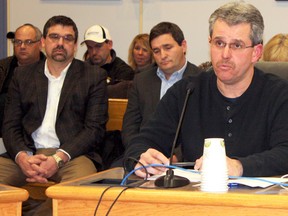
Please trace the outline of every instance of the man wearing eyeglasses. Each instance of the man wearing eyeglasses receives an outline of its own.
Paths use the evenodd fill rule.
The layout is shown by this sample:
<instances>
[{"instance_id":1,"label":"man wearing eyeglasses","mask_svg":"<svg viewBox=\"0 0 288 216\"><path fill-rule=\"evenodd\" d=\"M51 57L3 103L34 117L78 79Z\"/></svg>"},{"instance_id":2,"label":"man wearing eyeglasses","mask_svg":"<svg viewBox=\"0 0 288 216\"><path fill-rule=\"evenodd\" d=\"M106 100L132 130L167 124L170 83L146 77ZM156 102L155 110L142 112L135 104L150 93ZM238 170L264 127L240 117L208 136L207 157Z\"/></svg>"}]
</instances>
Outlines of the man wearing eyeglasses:
<instances>
[{"instance_id":1,"label":"man wearing eyeglasses","mask_svg":"<svg viewBox=\"0 0 288 216\"><path fill-rule=\"evenodd\" d=\"M94 173L101 169L101 158L99 153L99 146L104 135L107 119L108 99L106 85L107 74L104 70L74 58L77 49L78 33L77 27L73 20L65 16L53 16L45 24L41 41L46 53L46 59L24 67L18 67L12 79L7 98L3 128L3 138L7 153L0 158L0 183L16 186L21 186L29 182L35 182L44 183L50 180L57 182L70 180ZM36 212L32 215L52 215L51 206L51 200L48 200L37 208L31 210Z\"/></svg>"},{"instance_id":2,"label":"man wearing eyeglasses","mask_svg":"<svg viewBox=\"0 0 288 216\"><path fill-rule=\"evenodd\" d=\"M14 69L19 66L27 65L35 62L46 57L44 55L41 51L42 47L40 41L42 34L40 30L36 26L27 23L21 26L16 29L15 33L11 32L7 33L7 38L12 40L13 45L14 55L0 60L0 137L2 137L2 126L4 110L5 99L8 91L8 87L10 83L12 77L14 73Z\"/></svg>"},{"instance_id":3,"label":"man wearing eyeglasses","mask_svg":"<svg viewBox=\"0 0 288 216\"><path fill-rule=\"evenodd\" d=\"M253 5L242 2L230 2L214 11L209 20L209 36L211 60L213 66L212 70L193 77L183 79L170 88L160 102L156 112L137 137L132 140L126 152L126 158L131 157L139 159L139 163L131 165L130 169L141 167L140 163L145 165L154 164L168 164L171 148L188 88L192 91L188 100L186 112L178 140L181 144L184 161L196 162L194 169L201 170L204 138L224 138L226 150L228 171L230 176L269 176L282 175L288 173L288 83L284 80L271 74L267 74L253 67L261 56L263 48L262 41L264 26L263 18L260 12ZM151 174L159 174L163 172L164 168L150 167L146 169ZM146 177L144 169L136 171L137 176Z\"/></svg>"}]
</instances>

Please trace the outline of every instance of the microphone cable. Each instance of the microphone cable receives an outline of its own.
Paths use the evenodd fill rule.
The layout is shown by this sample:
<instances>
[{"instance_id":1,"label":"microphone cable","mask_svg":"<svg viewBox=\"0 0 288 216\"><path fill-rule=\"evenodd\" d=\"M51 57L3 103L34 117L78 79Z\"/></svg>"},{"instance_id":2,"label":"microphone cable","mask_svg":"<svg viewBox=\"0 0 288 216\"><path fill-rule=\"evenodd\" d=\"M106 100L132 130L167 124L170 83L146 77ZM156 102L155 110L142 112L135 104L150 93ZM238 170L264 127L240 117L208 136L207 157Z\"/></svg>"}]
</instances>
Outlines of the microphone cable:
<instances>
[{"instance_id":1,"label":"microphone cable","mask_svg":"<svg viewBox=\"0 0 288 216\"><path fill-rule=\"evenodd\" d=\"M123 165L124 171L123 178L124 180L124 178L128 172L127 170L127 166L126 166L128 161L131 160L135 162L133 163L139 163L144 169L146 174L146 178L144 179L144 181L139 182L139 184L137 185L131 186L127 186L126 183L127 185L128 176L123 182L123 179L120 185L121 187L126 186L120 192L110 206L106 214L106 216L108 216L113 207L123 192L129 188L133 188L137 187L140 184L142 184L146 181L145 179L149 179L148 178L148 172L145 166L138 160L132 157L130 157L123 161ZM96 216L98 210L103 198L105 193L110 189L118 186L109 186L103 191L99 199L96 207L94 211L94 216Z\"/></svg>"},{"instance_id":2,"label":"microphone cable","mask_svg":"<svg viewBox=\"0 0 288 216\"><path fill-rule=\"evenodd\" d=\"M130 176L136 172L136 171L145 168L143 169L147 170L147 168L152 167L163 167L173 169L177 169L188 172L196 173L200 173L200 171L194 170L190 170L183 168L171 165L155 164L149 164L151 165L143 166L139 167L133 170L126 175L123 179L120 185L124 185L124 184ZM146 172L147 175L146 175L148 179L148 172Z\"/></svg>"},{"instance_id":3,"label":"microphone cable","mask_svg":"<svg viewBox=\"0 0 288 216\"><path fill-rule=\"evenodd\" d=\"M96 216L96 214L97 212L103 197L106 192L107 191L114 186L110 186L106 188L102 193L99 199L96 207L94 211L94 216Z\"/></svg>"},{"instance_id":4,"label":"microphone cable","mask_svg":"<svg viewBox=\"0 0 288 216\"><path fill-rule=\"evenodd\" d=\"M147 180L148 178L149 173L148 173L147 169L144 165L143 163L142 163L137 159L133 157L128 157L127 159L123 160L123 166L124 170L123 179L127 176L127 173L129 173L127 169L127 164L129 161L130 160L134 161L133 165L134 164L136 165L138 162L141 166L141 169L142 167L145 171L146 176L145 176L144 180ZM126 178L124 183L123 181L123 185L126 185L128 178Z\"/></svg>"},{"instance_id":5,"label":"microphone cable","mask_svg":"<svg viewBox=\"0 0 288 216\"><path fill-rule=\"evenodd\" d=\"M123 193L125 191L131 187L126 187L121 190L121 191L110 206L106 214L106 216L108 216L113 207L118 200L119 198Z\"/></svg>"},{"instance_id":6,"label":"microphone cable","mask_svg":"<svg viewBox=\"0 0 288 216\"><path fill-rule=\"evenodd\" d=\"M120 185L123 185L129 177L129 176L133 174L138 170L142 169L145 167L146 169L150 167L163 167L173 169L177 169L188 172L196 173L201 174L201 171L185 169L185 168L175 166L171 165L155 164L151 164L143 167L139 167L135 169L128 173L122 181ZM278 185L285 189L288 189L288 183L278 182L265 179L264 179L260 177L255 177L237 176L228 176L229 179L246 179L251 180L260 181L272 184L273 185ZM288 174L284 175L280 178L284 178L288 177Z\"/></svg>"},{"instance_id":7,"label":"microphone cable","mask_svg":"<svg viewBox=\"0 0 288 216\"><path fill-rule=\"evenodd\" d=\"M114 188L118 186L110 186L106 188L104 188L106 189L102 192L97 204L97 205L94 211L94 216L98 215L97 214L97 212L101 203L105 193L110 189L114 187ZM117 196L112 203L109 208L106 214L106 216L108 216L112 209L115 204L124 191L125 191L130 188L132 187L124 187Z\"/></svg>"}]
</instances>

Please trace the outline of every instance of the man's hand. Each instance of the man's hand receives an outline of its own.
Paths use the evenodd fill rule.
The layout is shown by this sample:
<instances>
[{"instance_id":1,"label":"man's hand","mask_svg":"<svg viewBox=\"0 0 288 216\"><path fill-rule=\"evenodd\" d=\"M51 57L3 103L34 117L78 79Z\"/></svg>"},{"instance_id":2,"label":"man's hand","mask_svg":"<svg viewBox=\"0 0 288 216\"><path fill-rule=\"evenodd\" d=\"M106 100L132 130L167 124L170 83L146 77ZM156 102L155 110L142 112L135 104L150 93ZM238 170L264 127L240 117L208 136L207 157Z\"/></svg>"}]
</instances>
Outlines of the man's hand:
<instances>
[{"instance_id":1,"label":"man's hand","mask_svg":"<svg viewBox=\"0 0 288 216\"><path fill-rule=\"evenodd\" d=\"M196 170L200 170L200 172L202 168L203 156L200 157L200 158L195 161L194 169Z\"/></svg>"},{"instance_id":2,"label":"man's hand","mask_svg":"<svg viewBox=\"0 0 288 216\"><path fill-rule=\"evenodd\" d=\"M163 164L168 165L169 163L169 159L160 152L154 149L150 148L145 153L141 154L139 162L141 162L144 166L152 164ZM164 172L167 169L163 167L148 167L147 170L149 174L160 174ZM146 177L146 173L144 169L140 169L135 172L135 174L139 176L144 178ZM137 163L135 167L135 169L142 166L140 163ZM151 175L147 175L149 176Z\"/></svg>"},{"instance_id":3,"label":"man's hand","mask_svg":"<svg viewBox=\"0 0 288 216\"><path fill-rule=\"evenodd\" d=\"M37 180L31 181L34 182L47 182L47 180L45 177L43 178L46 174L46 172L45 170L37 171L37 169L35 170L34 166L39 166L42 162L46 161L48 157L42 154L38 155L29 156L26 152L22 151L24 152L20 152L17 157L16 162L19 166L24 174L29 178L26 179L29 183L28 179L39 179L39 181Z\"/></svg>"},{"instance_id":4,"label":"man's hand","mask_svg":"<svg viewBox=\"0 0 288 216\"><path fill-rule=\"evenodd\" d=\"M229 176L242 176L243 174L243 167L240 161L235 159L230 159L232 158L227 157L227 162L228 172Z\"/></svg>"},{"instance_id":5,"label":"man's hand","mask_svg":"<svg viewBox=\"0 0 288 216\"><path fill-rule=\"evenodd\" d=\"M30 159L29 162L31 162L31 166L33 169L35 171L39 174L30 178L25 179L29 182L36 182L45 183L49 181L47 179L54 175L58 170L58 168L57 164L55 160L52 156L46 157L46 160L42 160L44 155L40 154L39 155L35 155L35 157ZM67 155L65 153L61 152L57 152L56 154L65 162L67 162L69 159ZM38 158L38 162L37 160Z\"/></svg>"},{"instance_id":6,"label":"man's hand","mask_svg":"<svg viewBox=\"0 0 288 216\"><path fill-rule=\"evenodd\" d=\"M243 174L243 168L241 162L239 160L228 158L230 157L226 157L228 171L228 175L231 176L242 176ZM194 168L196 170L201 170L202 166L203 159L203 155L202 157L196 160Z\"/></svg>"},{"instance_id":7,"label":"man's hand","mask_svg":"<svg viewBox=\"0 0 288 216\"><path fill-rule=\"evenodd\" d=\"M36 182L45 183L49 181L47 179L52 176L56 173L58 169L55 159L51 156L50 156L44 161L40 161L42 162L38 164L36 163L32 163L32 161L29 162L31 162L31 166L35 172L36 171L39 174L37 175L32 177L32 178L30 177L26 179L29 182Z\"/></svg>"}]
</instances>

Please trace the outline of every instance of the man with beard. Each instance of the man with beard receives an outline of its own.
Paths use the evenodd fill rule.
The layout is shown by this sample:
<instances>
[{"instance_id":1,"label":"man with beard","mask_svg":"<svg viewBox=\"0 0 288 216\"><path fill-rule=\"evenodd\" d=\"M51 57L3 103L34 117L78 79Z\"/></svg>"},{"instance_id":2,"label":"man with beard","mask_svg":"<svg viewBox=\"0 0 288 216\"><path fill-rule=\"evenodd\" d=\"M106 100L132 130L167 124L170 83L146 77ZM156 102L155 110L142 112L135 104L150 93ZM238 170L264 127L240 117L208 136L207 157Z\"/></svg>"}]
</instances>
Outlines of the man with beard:
<instances>
[{"instance_id":1,"label":"man with beard","mask_svg":"<svg viewBox=\"0 0 288 216\"><path fill-rule=\"evenodd\" d=\"M46 52L47 59L24 67L18 67L15 71L8 93L5 109L5 114L3 128L3 138L7 153L0 156L0 183L15 186L21 186L29 182L46 183L49 179L58 182L70 180L94 173L101 168L101 158L99 154L99 147L105 132L105 125L108 119L107 114L108 99L106 85L107 74L104 70L73 58L77 49L78 30L73 20L64 16L54 16L48 20L44 27L41 43ZM51 206L51 200L48 200L34 210L34 215L52 215Z\"/></svg>"}]
</instances>

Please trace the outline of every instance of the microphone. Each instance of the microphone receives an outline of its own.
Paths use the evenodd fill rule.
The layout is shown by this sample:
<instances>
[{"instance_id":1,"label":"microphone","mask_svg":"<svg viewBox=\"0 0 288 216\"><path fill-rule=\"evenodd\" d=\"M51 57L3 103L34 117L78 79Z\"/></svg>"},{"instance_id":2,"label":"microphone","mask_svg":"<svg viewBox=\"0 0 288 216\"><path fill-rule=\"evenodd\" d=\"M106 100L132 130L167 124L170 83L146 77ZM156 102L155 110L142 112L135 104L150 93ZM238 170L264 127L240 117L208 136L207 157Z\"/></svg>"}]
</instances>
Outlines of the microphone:
<instances>
[{"instance_id":1,"label":"microphone","mask_svg":"<svg viewBox=\"0 0 288 216\"><path fill-rule=\"evenodd\" d=\"M162 176L156 179L154 184L158 187L171 188L173 188L185 186L189 184L191 182L187 178L175 175L173 169L169 168L166 172L166 176ZM186 96L185 99L180 118L178 124L177 128L172 147L171 152L170 161L170 165L172 165L172 161L175 149L176 144L179 136L179 134L182 124L186 109L188 100L191 93L193 93L194 89L195 88L194 83L190 82L187 86Z\"/></svg>"}]
</instances>

